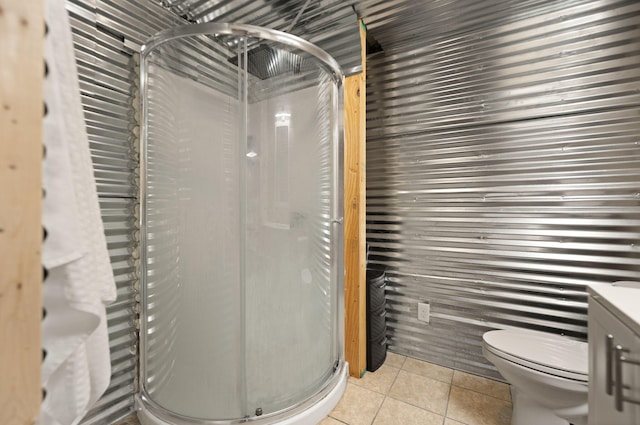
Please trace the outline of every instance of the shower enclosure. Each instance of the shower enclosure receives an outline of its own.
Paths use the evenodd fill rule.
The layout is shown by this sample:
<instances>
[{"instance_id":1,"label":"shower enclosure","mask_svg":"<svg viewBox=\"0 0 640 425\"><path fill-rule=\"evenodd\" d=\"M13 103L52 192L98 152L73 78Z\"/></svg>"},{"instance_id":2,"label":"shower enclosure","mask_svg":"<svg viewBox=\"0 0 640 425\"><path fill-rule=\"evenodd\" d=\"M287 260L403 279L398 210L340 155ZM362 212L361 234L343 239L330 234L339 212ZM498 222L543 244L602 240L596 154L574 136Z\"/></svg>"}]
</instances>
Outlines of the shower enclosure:
<instances>
[{"instance_id":1,"label":"shower enclosure","mask_svg":"<svg viewBox=\"0 0 640 425\"><path fill-rule=\"evenodd\" d=\"M308 42L288 34L252 26L208 23L184 26L159 33L143 47L141 58L141 322L139 415L143 424L208 424L241 422L315 424L334 407L345 388L346 369L343 357L341 134L340 103L342 75L338 65L328 54Z\"/></svg>"}]
</instances>

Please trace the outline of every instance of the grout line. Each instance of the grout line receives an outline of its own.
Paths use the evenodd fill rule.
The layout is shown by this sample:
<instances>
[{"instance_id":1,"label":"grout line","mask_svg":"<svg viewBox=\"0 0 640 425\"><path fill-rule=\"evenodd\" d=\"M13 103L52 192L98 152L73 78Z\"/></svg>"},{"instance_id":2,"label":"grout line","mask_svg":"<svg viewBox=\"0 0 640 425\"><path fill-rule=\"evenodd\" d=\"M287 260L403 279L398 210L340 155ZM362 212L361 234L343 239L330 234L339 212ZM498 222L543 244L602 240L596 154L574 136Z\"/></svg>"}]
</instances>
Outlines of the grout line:
<instances>
[{"instance_id":1,"label":"grout line","mask_svg":"<svg viewBox=\"0 0 640 425\"><path fill-rule=\"evenodd\" d=\"M343 420L338 419L330 415L327 416L331 418L333 419L334 419L334 420L346 425L350 425L348 423L343 421Z\"/></svg>"},{"instance_id":2,"label":"grout line","mask_svg":"<svg viewBox=\"0 0 640 425\"><path fill-rule=\"evenodd\" d=\"M455 386L462 389L473 392L479 394L499 400L506 403L513 404L511 400L506 400L502 398L498 397L479 391L465 387L458 385L453 385L453 384L450 386Z\"/></svg>"},{"instance_id":3,"label":"grout line","mask_svg":"<svg viewBox=\"0 0 640 425\"><path fill-rule=\"evenodd\" d=\"M382 401L380 405L376 411L370 423L370 425L372 425L375 421L384 402L386 400L386 396L385 396Z\"/></svg>"},{"instance_id":4,"label":"grout line","mask_svg":"<svg viewBox=\"0 0 640 425\"><path fill-rule=\"evenodd\" d=\"M403 359L402 363L399 368L400 369L402 370L403 369L408 357L406 356L404 356L404 361Z\"/></svg>"},{"instance_id":5,"label":"grout line","mask_svg":"<svg viewBox=\"0 0 640 425\"><path fill-rule=\"evenodd\" d=\"M448 416L448 411L451 398L452 391L453 385L453 374L451 384L449 384L449 388L447 396L447 400L445 408L445 411L443 419L443 425L444 425L445 422Z\"/></svg>"},{"instance_id":6,"label":"grout line","mask_svg":"<svg viewBox=\"0 0 640 425\"><path fill-rule=\"evenodd\" d=\"M383 395L384 396L382 401L380 405L376 411L371 423L372 424L374 423L382 407L389 396L388 396L399 375L399 374L402 369L400 369L393 367L389 366L389 367L394 369L398 371L397 372L391 384Z\"/></svg>"},{"instance_id":7,"label":"grout line","mask_svg":"<svg viewBox=\"0 0 640 425\"><path fill-rule=\"evenodd\" d=\"M391 389L395 383L402 369L400 368L396 368L392 366L388 366L396 371L396 373L394 378L391 384L383 395L383 399L380 405L376 411L372 419L371 423L372 425L375 421L391 390ZM404 365L404 360L402 364ZM405 356L405 360L406 362L406 358ZM374 373L376 372L371 372Z\"/></svg>"},{"instance_id":8,"label":"grout line","mask_svg":"<svg viewBox=\"0 0 640 425\"><path fill-rule=\"evenodd\" d=\"M402 400L394 397L393 396L389 396L386 398L390 398L396 401L406 404L410 406L415 407L421 410L438 415L439 416L443 416L443 414L429 409L419 405L414 404L406 400Z\"/></svg>"},{"instance_id":9,"label":"grout line","mask_svg":"<svg viewBox=\"0 0 640 425\"><path fill-rule=\"evenodd\" d=\"M370 423L371 424L373 424L375 421L387 397L387 395L390 390L393 383L392 384L389 388L385 394L383 394L383 398L382 401L377 409ZM395 383L395 379L394 377L394 381ZM397 379L397 374L396 377Z\"/></svg>"},{"instance_id":10,"label":"grout line","mask_svg":"<svg viewBox=\"0 0 640 425\"><path fill-rule=\"evenodd\" d=\"M385 398L388 396L393 386L398 378L400 374L400 371L402 371L402 369L398 369L396 374L391 384L385 394Z\"/></svg>"},{"instance_id":11,"label":"grout line","mask_svg":"<svg viewBox=\"0 0 640 425\"><path fill-rule=\"evenodd\" d=\"M416 376L434 381L441 383L447 384L448 385L452 385L452 383L453 377L450 381L446 381L429 376L428 376L418 373L413 372L405 369L400 369L403 371L408 374L415 376Z\"/></svg>"}]
</instances>

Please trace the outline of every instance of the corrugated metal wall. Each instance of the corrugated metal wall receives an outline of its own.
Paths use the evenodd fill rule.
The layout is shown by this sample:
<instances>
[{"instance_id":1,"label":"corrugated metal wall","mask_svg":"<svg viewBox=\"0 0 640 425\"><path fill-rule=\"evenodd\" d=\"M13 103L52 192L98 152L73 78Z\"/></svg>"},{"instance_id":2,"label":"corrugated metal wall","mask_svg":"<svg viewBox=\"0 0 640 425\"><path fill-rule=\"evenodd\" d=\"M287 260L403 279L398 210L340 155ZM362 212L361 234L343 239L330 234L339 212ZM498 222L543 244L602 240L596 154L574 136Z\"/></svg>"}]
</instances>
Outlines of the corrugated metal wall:
<instances>
[{"instance_id":1,"label":"corrugated metal wall","mask_svg":"<svg viewBox=\"0 0 640 425\"><path fill-rule=\"evenodd\" d=\"M390 350L489 377L498 375L482 358L481 334L488 329L516 327L534 329L586 338L586 284L640 278L640 1L477 1L454 0L445 2L362 1L358 8L370 31L386 51L368 56L367 102L367 238L371 247L370 268L385 268L390 278L387 295ZM417 302L431 301L431 325L417 321Z\"/></svg>"},{"instance_id":2,"label":"corrugated metal wall","mask_svg":"<svg viewBox=\"0 0 640 425\"><path fill-rule=\"evenodd\" d=\"M480 354L480 335L487 328L517 326L585 336L585 283L640 278L639 261L640 198L639 155L640 70L637 66L640 52L640 5L633 1L463 1L431 2L360 0L354 6L386 51L368 58L368 238L372 247L372 267L388 269L391 279L388 296L391 350L469 371L494 376ZM109 423L131 411L136 375L135 303L136 291L136 160L133 111L135 74L131 49L157 31L185 22L146 0L69 0L87 123L109 248L119 289L119 299L109 310L114 380L106 395L86 418L85 424ZM348 72L351 59L357 65L359 44L346 31L354 18L343 1L312 2L232 2L190 1L171 1L172 10L190 21L232 20L287 29L304 6L305 10L291 31L327 48ZM431 326L416 321L416 302L431 300L433 316Z\"/></svg>"},{"instance_id":3,"label":"corrugated metal wall","mask_svg":"<svg viewBox=\"0 0 640 425\"><path fill-rule=\"evenodd\" d=\"M82 95L96 180L109 251L118 289L118 300L107 308L112 362L112 382L106 393L84 420L85 424L107 424L132 412L137 366L136 308L135 304L137 279L135 267L137 244L135 234L137 227L136 201L137 187L134 170L137 166L133 113L136 78L132 58L133 50L125 45L125 40L133 46L141 44L152 34L164 28L184 22L162 9L154 6L146 0L68 0L67 7L70 13Z\"/></svg>"}]
</instances>

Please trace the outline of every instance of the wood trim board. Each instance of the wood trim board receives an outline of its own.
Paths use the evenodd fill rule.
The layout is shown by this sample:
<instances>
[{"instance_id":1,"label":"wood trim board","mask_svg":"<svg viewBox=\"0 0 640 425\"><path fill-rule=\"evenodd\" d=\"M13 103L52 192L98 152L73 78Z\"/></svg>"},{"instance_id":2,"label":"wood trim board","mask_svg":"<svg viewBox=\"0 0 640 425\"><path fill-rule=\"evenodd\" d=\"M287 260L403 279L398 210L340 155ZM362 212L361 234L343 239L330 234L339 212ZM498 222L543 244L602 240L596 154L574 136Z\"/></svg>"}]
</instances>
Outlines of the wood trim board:
<instances>
[{"instance_id":1,"label":"wood trim board","mask_svg":"<svg viewBox=\"0 0 640 425\"><path fill-rule=\"evenodd\" d=\"M366 31L360 23L360 33L362 64L362 73L345 78L344 90L345 136L344 174L345 272L345 357L349 364L349 375L360 378L366 371L366 214L366 152L365 148L366 136Z\"/></svg>"},{"instance_id":2,"label":"wood trim board","mask_svg":"<svg viewBox=\"0 0 640 425\"><path fill-rule=\"evenodd\" d=\"M42 359L41 344L41 326L42 310L41 289L42 281L41 248L43 234L41 220L42 185L41 176L43 150L42 143L43 89L44 2L40 0L0 0L0 425L31 425L37 417L41 400L40 368Z\"/></svg>"}]
</instances>

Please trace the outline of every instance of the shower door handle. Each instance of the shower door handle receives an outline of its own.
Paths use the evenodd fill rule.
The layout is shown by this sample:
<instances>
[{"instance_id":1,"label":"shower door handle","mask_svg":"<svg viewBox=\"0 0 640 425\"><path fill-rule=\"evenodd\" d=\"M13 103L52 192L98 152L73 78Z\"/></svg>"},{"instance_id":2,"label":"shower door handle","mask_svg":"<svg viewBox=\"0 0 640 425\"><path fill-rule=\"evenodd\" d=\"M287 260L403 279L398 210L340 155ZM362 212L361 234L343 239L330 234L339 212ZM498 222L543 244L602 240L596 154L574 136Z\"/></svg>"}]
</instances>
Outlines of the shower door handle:
<instances>
[{"instance_id":1,"label":"shower door handle","mask_svg":"<svg viewBox=\"0 0 640 425\"><path fill-rule=\"evenodd\" d=\"M333 219L332 218L331 222L337 224L342 224L344 220L344 217L339 217L341 218Z\"/></svg>"}]
</instances>

